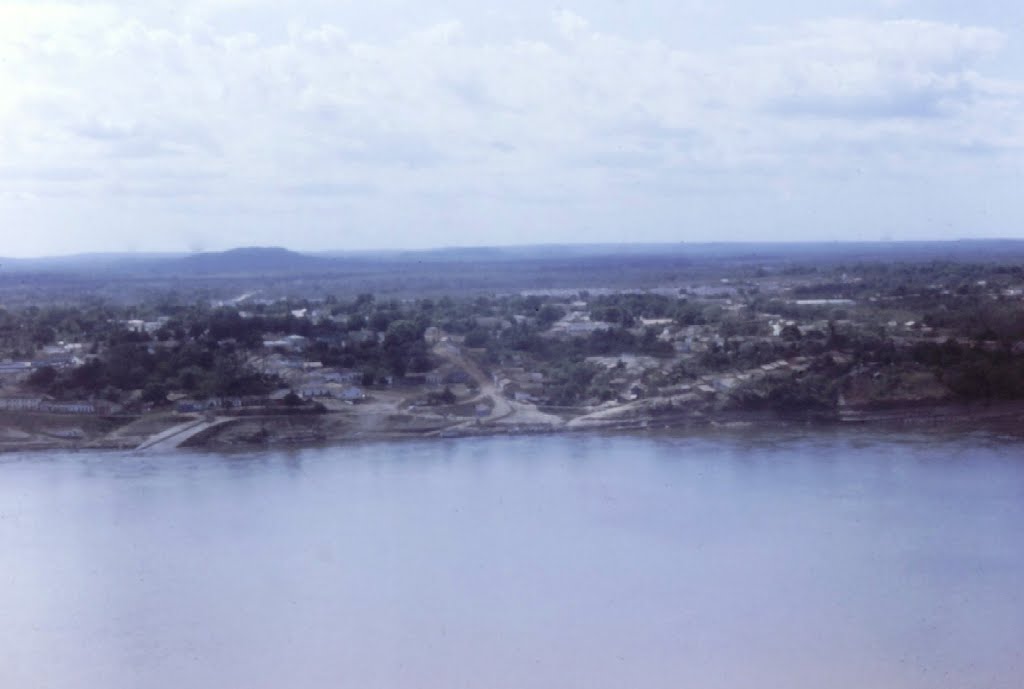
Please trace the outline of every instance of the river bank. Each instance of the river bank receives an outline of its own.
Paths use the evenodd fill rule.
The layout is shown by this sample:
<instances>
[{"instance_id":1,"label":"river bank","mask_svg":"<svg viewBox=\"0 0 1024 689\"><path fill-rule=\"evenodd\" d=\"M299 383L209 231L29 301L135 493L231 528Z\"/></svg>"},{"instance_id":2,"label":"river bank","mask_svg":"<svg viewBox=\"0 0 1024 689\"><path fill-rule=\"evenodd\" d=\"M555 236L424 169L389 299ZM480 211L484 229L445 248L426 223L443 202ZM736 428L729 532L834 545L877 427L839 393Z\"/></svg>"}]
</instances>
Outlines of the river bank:
<instances>
[{"instance_id":1,"label":"river bank","mask_svg":"<svg viewBox=\"0 0 1024 689\"><path fill-rule=\"evenodd\" d=\"M106 450L160 452L179 448L215 450L318 445L409 439L610 432L634 432L731 428L826 427L869 426L875 428L930 430L958 433L987 430L1024 437L1024 402L1006 402L987 404L939 404L869 409L844 409L837 413L796 413L633 409L624 414L594 413L563 417L515 407L499 418L454 418L439 414L390 413L357 409L303 413L206 416L164 413L132 417L84 419L42 414L5 414L0 417L0 452L67 450Z\"/></svg>"}]
</instances>

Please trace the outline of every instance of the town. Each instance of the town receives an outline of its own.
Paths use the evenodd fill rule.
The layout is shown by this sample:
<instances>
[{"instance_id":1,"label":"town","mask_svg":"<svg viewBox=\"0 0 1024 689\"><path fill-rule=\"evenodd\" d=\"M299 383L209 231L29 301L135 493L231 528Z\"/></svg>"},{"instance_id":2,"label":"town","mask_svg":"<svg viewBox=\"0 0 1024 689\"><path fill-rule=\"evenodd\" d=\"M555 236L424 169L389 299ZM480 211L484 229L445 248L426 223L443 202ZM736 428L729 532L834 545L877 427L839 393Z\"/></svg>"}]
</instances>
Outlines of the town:
<instances>
[{"instance_id":1,"label":"town","mask_svg":"<svg viewBox=\"0 0 1024 689\"><path fill-rule=\"evenodd\" d=\"M897 419L954 420L967 414L1017 418L1024 395L1024 270L1017 264L930 261L908 264L873 262L821 267L804 265L723 267L715 276L634 290L618 287L552 288L400 299L364 293L349 297L268 295L257 288L228 300L160 294L125 305L92 298L0 310L0 448L236 446L321 442L336 440L609 429L668 428L702 424L751 423L768 418L801 422L865 422Z\"/></svg>"}]
</instances>

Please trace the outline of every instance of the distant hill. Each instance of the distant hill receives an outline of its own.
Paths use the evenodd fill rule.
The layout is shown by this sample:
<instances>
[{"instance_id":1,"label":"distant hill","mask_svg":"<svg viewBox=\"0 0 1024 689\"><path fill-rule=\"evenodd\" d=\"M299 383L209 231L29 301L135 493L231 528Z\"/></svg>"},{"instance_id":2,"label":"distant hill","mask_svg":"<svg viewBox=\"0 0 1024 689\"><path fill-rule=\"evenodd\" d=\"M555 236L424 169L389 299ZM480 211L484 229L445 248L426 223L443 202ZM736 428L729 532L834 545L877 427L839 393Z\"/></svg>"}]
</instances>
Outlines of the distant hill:
<instances>
[{"instance_id":1,"label":"distant hill","mask_svg":"<svg viewBox=\"0 0 1024 689\"><path fill-rule=\"evenodd\" d=\"M331 269L334 262L329 259L304 254L277 247L244 247L221 252L206 252L193 254L163 263L160 267L163 271L167 271L190 275L231 275L261 273L296 273L322 271Z\"/></svg>"},{"instance_id":2,"label":"distant hill","mask_svg":"<svg viewBox=\"0 0 1024 689\"><path fill-rule=\"evenodd\" d=\"M25 259L0 258L0 271L11 273L52 273L158 275L172 274L191 275L231 275L268 273L297 273L330 270L334 262L328 258L304 254L277 247L244 247L220 252L207 252L188 254L166 253L101 253Z\"/></svg>"},{"instance_id":3,"label":"distant hill","mask_svg":"<svg viewBox=\"0 0 1024 689\"><path fill-rule=\"evenodd\" d=\"M849 242L705 243L534 245L503 247L454 247L425 250L345 251L302 253L279 247L244 247L224 251L187 254L115 253L20 259L0 259L0 276L19 274L73 275L91 278L104 276L163 277L176 276L213 278L270 275L357 275L380 274L395 279L412 271L430 270L445 278L471 273L485 275L494 270L546 266L546 270L570 270L587 266L594 270L612 270L621 265L642 261L677 269L720 261L735 264L815 263L820 265L866 261L916 262L937 260L995 262L1024 262L1024 240L986 240L891 242Z\"/></svg>"}]
</instances>

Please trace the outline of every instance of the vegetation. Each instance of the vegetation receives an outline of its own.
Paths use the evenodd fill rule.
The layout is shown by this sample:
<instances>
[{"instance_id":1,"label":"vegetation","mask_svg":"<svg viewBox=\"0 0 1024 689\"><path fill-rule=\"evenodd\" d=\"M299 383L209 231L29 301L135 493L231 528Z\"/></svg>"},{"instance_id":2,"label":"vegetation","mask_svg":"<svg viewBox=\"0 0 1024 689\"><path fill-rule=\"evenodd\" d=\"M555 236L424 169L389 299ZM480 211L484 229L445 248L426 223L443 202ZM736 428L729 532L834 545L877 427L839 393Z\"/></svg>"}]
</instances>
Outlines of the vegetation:
<instances>
[{"instance_id":1,"label":"vegetation","mask_svg":"<svg viewBox=\"0 0 1024 689\"><path fill-rule=\"evenodd\" d=\"M0 360L31 362L30 373L4 385L63 400L98 399L159 406L176 397L260 397L286 384L263 364L270 359L356 373L361 384L369 386L421 381L444 363L433 348L445 337L497 376L512 369L537 374L529 393L548 405L569 407L670 394L672 390L711 383L721 408L809 411L835 409L844 396L911 394L909 381L932 381L958 400L1024 400L1024 269L1020 265L932 260L900 263L855 262L826 265L738 266L696 282L671 275L680 286L673 291L552 292L548 294L462 294L401 299L366 292L345 296L251 298L228 304L209 299L206 292L155 291L129 303L90 297L61 302L51 300L0 310ZM447 387L427 395L433 404L454 404L454 393ZM804 363L767 375L760 370L779 361ZM640 369L625 367L626 358L645 360Z\"/></svg>"}]
</instances>

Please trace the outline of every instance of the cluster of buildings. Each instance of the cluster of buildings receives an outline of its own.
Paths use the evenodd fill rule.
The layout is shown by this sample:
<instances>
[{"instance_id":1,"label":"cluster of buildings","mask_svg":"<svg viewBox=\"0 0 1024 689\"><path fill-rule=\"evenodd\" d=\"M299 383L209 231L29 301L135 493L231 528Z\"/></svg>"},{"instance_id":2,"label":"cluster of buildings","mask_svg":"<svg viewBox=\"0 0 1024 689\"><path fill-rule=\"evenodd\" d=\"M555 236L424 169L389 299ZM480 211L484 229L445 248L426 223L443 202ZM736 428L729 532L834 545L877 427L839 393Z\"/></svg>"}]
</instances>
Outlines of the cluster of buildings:
<instances>
[{"instance_id":1,"label":"cluster of buildings","mask_svg":"<svg viewBox=\"0 0 1024 689\"><path fill-rule=\"evenodd\" d=\"M606 322L593 320L588 312L581 310L574 310L553 324L549 332L551 335L584 336L600 331L609 330L613 328L612 324Z\"/></svg>"},{"instance_id":2,"label":"cluster of buildings","mask_svg":"<svg viewBox=\"0 0 1024 689\"><path fill-rule=\"evenodd\" d=\"M7 396L0 396L0 411L11 411L82 415L105 415L116 414L124 408L118 404L103 400L89 401L56 401L52 398L44 395L31 395L16 394Z\"/></svg>"},{"instance_id":3,"label":"cluster of buildings","mask_svg":"<svg viewBox=\"0 0 1024 689\"><path fill-rule=\"evenodd\" d=\"M120 322L125 329L131 332L150 335L154 334L163 328L170 321L170 317L160 317L154 320L148 321L137 319L132 319Z\"/></svg>"},{"instance_id":4,"label":"cluster of buildings","mask_svg":"<svg viewBox=\"0 0 1024 689\"><path fill-rule=\"evenodd\" d=\"M254 368L265 375L277 377L288 386L270 397L282 398L292 393L305 400L337 399L347 402L357 402L366 398L366 394L362 387L363 377L362 372L350 369L328 368L318 361L308 361L296 356L275 351L271 354L254 358L249 362Z\"/></svg>"},{"instance_id":5,"label":"cluster of buildings","mask_svg":"<svg viewBox=\"0 0 1024 689\"><path fill-rule=\"evenodd\" d=\"M43 347L34 358L27 360L9 360L0 361L0 382L19 382L25 379L34 371L48 367L58 370L62 370L79 366L85 362L89 355L84 353L86 348L81 343L60 344Z\"/></svg>"},{"instance_id":6,"label":"cluster of buildings","mask_svg":"<svg viewBox=\"0 0 1024 689\"><path fill-rule=\"evenodd\" d=\"M508 398L519 402L534 403L542 399L544 391L544 385L546 378L543 372L527 369L523 367L507 367L493 374L494 384Z\"/></svg>"}]
</instances>

